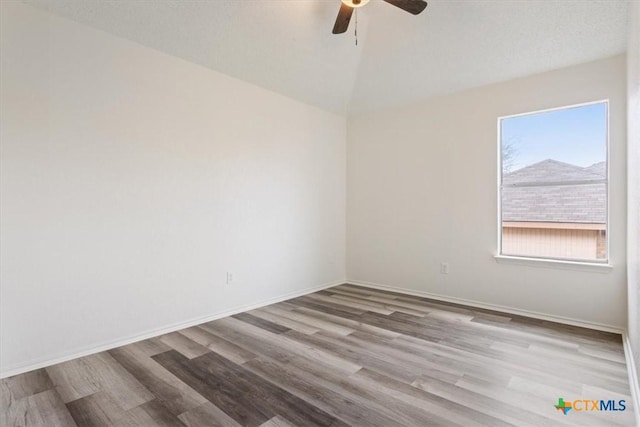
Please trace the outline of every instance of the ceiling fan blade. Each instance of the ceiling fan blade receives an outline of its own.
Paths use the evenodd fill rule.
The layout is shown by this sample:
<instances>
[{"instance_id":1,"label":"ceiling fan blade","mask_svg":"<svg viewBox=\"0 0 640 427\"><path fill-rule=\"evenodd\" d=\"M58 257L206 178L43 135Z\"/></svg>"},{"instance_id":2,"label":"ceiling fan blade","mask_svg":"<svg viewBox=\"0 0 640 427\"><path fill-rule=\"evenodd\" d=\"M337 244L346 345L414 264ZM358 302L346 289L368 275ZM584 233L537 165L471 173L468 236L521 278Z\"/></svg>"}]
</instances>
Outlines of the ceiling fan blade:
<instances>
[{"instance_id":1,"label":"ceiling fan blade","mask_svg":"<svg viewBox=\"0 0 640 427\"><path fill-rule=\"evenodd\" d=\"M384 0L384 1L401 9L414 15L417 15L423 11L427 6L427 2L422 0Z\"/></svg>"},{"instance_id":2,"label":"ceiling fan blade","mask_svg":"<svg viewBox=\"0 0 640 427\"><path fill-rule=\"evenodd\" d=\"M348 28L351 17L353 13L353 8L348 6L343 3L341 3L340 9L337 16L332 33L335 34L340 34L345 32Z\"/></svg>"}]
</instances>

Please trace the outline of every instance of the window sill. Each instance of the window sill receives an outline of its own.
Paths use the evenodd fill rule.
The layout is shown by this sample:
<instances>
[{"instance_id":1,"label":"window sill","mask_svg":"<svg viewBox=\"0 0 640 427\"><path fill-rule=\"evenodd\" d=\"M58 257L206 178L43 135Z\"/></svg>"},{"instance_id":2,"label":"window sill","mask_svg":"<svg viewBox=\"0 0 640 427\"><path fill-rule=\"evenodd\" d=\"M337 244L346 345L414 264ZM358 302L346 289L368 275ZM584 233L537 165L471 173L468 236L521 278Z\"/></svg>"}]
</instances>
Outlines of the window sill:
<instances>
[{"instance_id":1,"label":"window sill","mask_svg":"<svg viewBox=\"0 0 640 427\"><path fill-rule=\"evenodd\" d=\"M497 263L502 264L522 265L541 268L549 268L571 270L586 271L602 273L610 273L614 267L610 264L606 263L596 263L575 261L571 261L547 259L521 257L517 256L496 255L494 257Z\"/></svg>"}]
</instances>

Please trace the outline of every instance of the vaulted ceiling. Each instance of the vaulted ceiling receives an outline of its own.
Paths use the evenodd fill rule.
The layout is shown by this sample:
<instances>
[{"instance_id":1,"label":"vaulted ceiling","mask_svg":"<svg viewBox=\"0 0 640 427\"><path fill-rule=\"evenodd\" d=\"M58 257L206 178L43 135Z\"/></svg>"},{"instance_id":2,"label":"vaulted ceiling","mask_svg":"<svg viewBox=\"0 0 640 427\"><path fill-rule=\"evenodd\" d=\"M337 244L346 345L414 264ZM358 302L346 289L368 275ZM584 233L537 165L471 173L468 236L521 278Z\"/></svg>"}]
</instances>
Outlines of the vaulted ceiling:
<instances>
[{"instance_id":1,"label":"vaulted ceiling","mask_svg":"<svg viewBox=\"0 0 640 427\"><path fill-rule=\"evenodd\" d=\"M421 15L413 16L380 0L373 0L358 11L358 46L355 45L353 18L348 33L332 36L331 31L341 0L211 0L207 1L137 0L26 0L31 4L54 13L238 78L324 109L340 113L353 113L398 105L429 97L590 61L624 52L626 48L627 1L621 0L588 1L582 0L429 0L429 6Z\"/></svg>"}]
</instances>

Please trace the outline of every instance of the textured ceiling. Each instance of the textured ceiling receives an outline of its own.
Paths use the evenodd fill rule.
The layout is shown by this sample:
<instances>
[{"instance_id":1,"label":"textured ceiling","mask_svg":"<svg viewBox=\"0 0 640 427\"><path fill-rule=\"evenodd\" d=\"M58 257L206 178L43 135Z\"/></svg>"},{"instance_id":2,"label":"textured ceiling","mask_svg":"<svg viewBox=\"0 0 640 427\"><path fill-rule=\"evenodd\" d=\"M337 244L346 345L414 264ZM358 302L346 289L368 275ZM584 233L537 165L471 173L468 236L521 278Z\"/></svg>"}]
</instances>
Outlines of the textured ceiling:
<instances>
[{"instance_id":1,"label":"textured ceiling","mask_svg":"<svg viewBox=\"0 0 640 427\"><path fill-rule=\"evenodd\" d=\"M373 0L358 11L358 46L354 45L353 19L348 33L333 36L331 32L340 0L222 0L200 1L146 0L26 0L29 4L255 84L316 106L339 113L351 113L393 106L428 97L568 66L624 52L626 48L627 1L621 0L457 0L429 0L429 6L421 15L412 16L380 0Z\"/></svg>"}]
</instances>

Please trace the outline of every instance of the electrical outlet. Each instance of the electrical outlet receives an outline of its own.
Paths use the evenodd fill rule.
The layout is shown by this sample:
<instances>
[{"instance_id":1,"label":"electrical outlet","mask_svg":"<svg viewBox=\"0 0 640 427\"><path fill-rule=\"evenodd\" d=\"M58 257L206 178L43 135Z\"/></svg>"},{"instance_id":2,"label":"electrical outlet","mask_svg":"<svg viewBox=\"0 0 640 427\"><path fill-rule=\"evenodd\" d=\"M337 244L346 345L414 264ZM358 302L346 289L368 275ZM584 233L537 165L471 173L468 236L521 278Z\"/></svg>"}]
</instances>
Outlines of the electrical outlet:
<instances>
[{"instance_id":1,"label":"electrical outlet","mask_svg":"<svg viewBox=\"0 0 640 427\"><path fill-rule=\"evenodd\" d=\"M226 275L226 284L231 284L234 280L234 274L231 272L227 272Z\"/></svg>"},{"instance_id":2,"label":"electrical outlet","mask_svg":"<svg viewBox=\"0 0 640 427\"><path fill-rule=\"evenodd\" d=\"M443 274L448 274L449 272L449 264L444 262L441 262L440 265L440 273Z\"/></svg>"}]
</instances>

